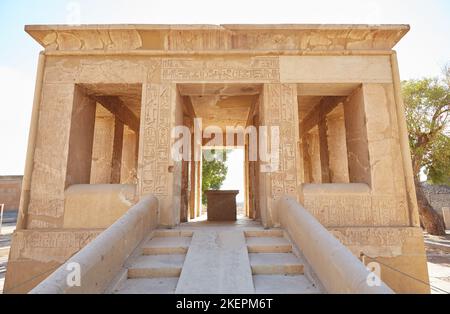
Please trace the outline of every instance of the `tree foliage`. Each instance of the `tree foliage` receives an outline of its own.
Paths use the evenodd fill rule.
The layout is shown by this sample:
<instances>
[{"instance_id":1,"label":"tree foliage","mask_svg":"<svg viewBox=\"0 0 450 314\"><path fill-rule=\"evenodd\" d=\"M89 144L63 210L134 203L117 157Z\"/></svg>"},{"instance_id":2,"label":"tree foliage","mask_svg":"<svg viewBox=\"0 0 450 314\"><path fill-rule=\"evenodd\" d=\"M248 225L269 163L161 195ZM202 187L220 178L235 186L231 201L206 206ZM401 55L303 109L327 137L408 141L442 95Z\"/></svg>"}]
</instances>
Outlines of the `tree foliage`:
<instances>
[{"instance_id":1,"label":"tree foliage","mask_svg":"<svg viewBox=\"0 0 450 314\"><path fill-rule=\"evenodd\" d=\"M450 124L450 75L449 68L446 68L442 77L438 78L426 78L419 80L411 80L402 82L402 90L405 107L406 119L409 131L409 142L411 150L413 169L415 178L417 198L419 207L419 214L422 224L429 233L439 235L445 234L445 229L442 220L434 211L427 200L419 183L421 169L426 173L429 181L434 184L445 183L450 183L450 138L449 134Z\"/></svg>"},{"instance_id":2,"label":"tree foliage","mask_svg":"<svg viewBox=\"0 0 450 314\"><path fill-rule=\"evenodd\" d=\"M436 173L436 161L440 164L447 162L450 163L450 159L444 160L440 160L438 152L444 152L450 148L444 146L448 141L448 133L450 108L449 77L449 72L447 69L444 78L427 78L420 80L412 80L403 82L403 96L405 104L406 116L409 132L409 141L412 155L413 167L415 175L419 176L420 170L424 167L426 172L431 174Z\"/></svg>"},{"instance_id":3,"label":"tree foliage","mask_svg":"<svg viewBox=\"0 0 450 314\"><path fill-rule=\"evenodd\" d=\"M203 157L202 174L202 203L206 205L206 198L204 192L207 190L218 190L222 185L226 177L228 169L225 163L226 161L227 151L209 150L205 152ZM204 158L206 154L207 158Z\"/></svg>"},{"instance_id":4,"label":"tree foliage","mask_svg":"<svg viewBox=\"0 0 450 314\"><path fill-rule=\"evenodd\" d=\"M428 157L425 162L425 172L427 176L429 182L433 184L439 184L450 185L450 136L444 134L440 134L436 138L432 145L431 151Z\"/></svg>"}]
</instances>

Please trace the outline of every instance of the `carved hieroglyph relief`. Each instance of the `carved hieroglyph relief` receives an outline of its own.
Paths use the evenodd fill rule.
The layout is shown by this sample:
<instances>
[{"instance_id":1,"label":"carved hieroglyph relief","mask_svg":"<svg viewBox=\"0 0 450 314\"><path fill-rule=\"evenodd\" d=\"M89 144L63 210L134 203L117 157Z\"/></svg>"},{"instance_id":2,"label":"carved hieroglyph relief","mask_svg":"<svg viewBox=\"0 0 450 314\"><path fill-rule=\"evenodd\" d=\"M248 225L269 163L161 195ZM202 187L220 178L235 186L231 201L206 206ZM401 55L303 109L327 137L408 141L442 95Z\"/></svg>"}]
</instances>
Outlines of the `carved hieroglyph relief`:
<instances>
[{"instance_id":1,"label":"carved hieroglyph relief","mask_svg":"<svg viewBox=\"0 0 450 314\"><path fill-rule=\"evenodd\" d=\"M407 212L404 197L388 195L372 195L368 193L365 195L329 195L323 194L309 195L305 195L304 202L304 207L314 215L323 225L328 227L345 226L408 226L408 221Z\"/></svg>"},{"instance_id":2,"label":"carved hieroglyph relief","mask_svg":"<svg viewBox=\"0 0 450 314\"><path fill-rule=\"evenodd\" d=\"M404 249L405 243L414 239L420 239L422 236L422 232L420 228L382 228L333 228L329 230L334 236L351 250L358 258L361 252L371 257L393 257L405 254Z\"/></svg>"},{"instance_id":3,"label":"carved hieroglyph relief","mask_svg":"<svg viewBox=\"0 0 450 314\"><path fill-rule=\"evenodd\" d=\"M181 59L167 58L162 60L162 72L161 76L163 81L180 82L215 82L219 81L224 82L230 81L251 82L278 82L280 77L279 70L279 61L278 57L254 57L232 60L226 60L222 58L210 59L195 59L185 58Z\"/></svg>"},{"instance_id":4,"label":"carved hieroglyph relief","mask_svg":"<svg viewBox=\"0 0 450 314\"><path fill-rule=\"evenodd\" d=\"M269 127L274 126L278 126L280 143L279 150L279 162L278 170L269 174L271 191L270 195L275 198L286 194L297 198L298 183L297 178L297 162L298 154L297 150L298 126L297 95L297 88L295 84L264 84L262 124Z\"/></svg>"},{"instance_id":5,"label":"carved hieroglyph relief","mask_svg":"<svg viewBox=\"0 0 450 314\"><path fill-rule=\"evenodd\" d=\"M173 101L172 89L170 84L146 84L144 93L143 104L141 119L142 146L143 150L142 157L142 173L140 190L140 194L144 195L152 193L157 196L167 196L168 190L168 171L170 156L170 132Z\"/></svg>"},{"instance_id":6,"label":"carved hieroglyph relief","mask_svg":"<svg viewBox=\"0 0 450 314\"><path fill-rule=\"evenodd\" d=\"M68 231L25 231L21 230L14 234L13 242L14 244L11 249L10 261L13 261L25 259L32 259L45 262L50 261L55 261L62 263L66 261L66 259L78 251L94 239L97 235L101 233L101 230L90 230L76 231L72 230Z\"/></svg>"}]
</instances>

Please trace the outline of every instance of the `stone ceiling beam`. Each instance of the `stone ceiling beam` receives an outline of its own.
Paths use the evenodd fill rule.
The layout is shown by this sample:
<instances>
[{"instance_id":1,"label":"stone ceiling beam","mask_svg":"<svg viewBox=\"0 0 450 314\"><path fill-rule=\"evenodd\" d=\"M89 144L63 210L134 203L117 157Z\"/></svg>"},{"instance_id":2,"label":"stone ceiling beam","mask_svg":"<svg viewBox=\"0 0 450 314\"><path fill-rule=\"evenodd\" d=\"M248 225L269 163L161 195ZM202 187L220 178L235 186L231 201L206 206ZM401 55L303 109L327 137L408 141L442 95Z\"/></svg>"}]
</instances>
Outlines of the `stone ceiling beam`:
<instances>
[{"instance_id":1,"label":"stone ceiling beam","mask_svg":"<svg viewBox=\"0 0 450 314\"><path fill-rule=\"evenodd\" d=\"M140 123L139 119L135 116L133 112L129 109L119 97L115 96L91 96L92 98L103 106L109 111L117 117L122 123L126 125L131 129L138 134L139 133Z\"/></svg>"},{"instance_id":2,"label":"stone ceiling beam","mask_svg":"<svg viewBox=\"0 0 450 314\"><path fill-rule=\"evenodd\" d=\"M320 123L320 121L324 119L328 113L329 113L340 103L345 101L346 97L329 96L331 97L325 97L321 99L321 100L300 123L300 136L301 138L307 134L312 128Z\"/></svg>"}]
</instances>

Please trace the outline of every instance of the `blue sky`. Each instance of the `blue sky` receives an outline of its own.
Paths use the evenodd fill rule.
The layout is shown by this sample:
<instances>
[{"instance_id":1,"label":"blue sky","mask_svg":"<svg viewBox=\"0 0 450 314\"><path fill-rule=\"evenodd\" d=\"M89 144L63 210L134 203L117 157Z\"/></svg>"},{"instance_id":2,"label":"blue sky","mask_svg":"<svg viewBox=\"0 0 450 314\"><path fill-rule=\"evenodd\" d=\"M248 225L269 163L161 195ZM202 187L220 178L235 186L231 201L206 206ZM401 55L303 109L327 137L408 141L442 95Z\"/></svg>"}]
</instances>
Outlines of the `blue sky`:
<instances>
[{"instance_id":1,"label":"blue sky","mask_svg":"<svg viewBox=\"0 0 450 314\"><path fill-rule=\"evenodd\" d=\"M377 1L363 0L310 0L306 1L270 0L249 1L235 0L208 1L204 0L167 0L163 1L139 0L83 0L79 1L33 0L0 0L0 93L1 97L0 106L0 175L23 173L38 54L41 48L22 30L25 24L65 24L73 20L75 8L79 8L79 22L83 24L120 23L136 24L141 23L175 23L182 24L205 23L213 24L234 23L360 23L368 24L397 23L411 24L411 30L396 48L399 55L400 70L402 79L418 78L438 74L445 63L450 61L450 0L381 0Z\"/></svg>"}]
</instances>

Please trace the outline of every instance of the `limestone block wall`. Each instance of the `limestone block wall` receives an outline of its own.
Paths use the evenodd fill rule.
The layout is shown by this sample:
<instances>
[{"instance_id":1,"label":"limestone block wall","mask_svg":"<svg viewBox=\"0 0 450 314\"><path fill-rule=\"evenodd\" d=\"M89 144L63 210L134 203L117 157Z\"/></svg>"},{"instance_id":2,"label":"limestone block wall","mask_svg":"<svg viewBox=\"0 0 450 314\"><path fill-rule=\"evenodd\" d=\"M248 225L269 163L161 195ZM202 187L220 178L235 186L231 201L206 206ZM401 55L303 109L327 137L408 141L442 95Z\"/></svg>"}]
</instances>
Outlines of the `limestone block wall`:
<instances>
[{"instance_id":1,"label":"limestone block wall","mask_svg":"<svg viewBox=\"0 0 450 314\"><path fill-rule=\"evenodd\" d=\"M398 293L429 293L431 288L427 285L428 281L427 258L423 241L422 229L415 227L403 227L391 228L387 227L361 228L336 227L329 229L332 233L338 239L352 251L354 255L360 258L366 265L373 262L377 262L380 268L379 273L383 281L391 288Z\"/></svg>"},{"instance_id":2,"label":"limestone block wall","mask_svg":"<svg viewBox=\"0 0 450 314\"><path fill-rule=\"evenodd\" d=\"M428 200L433 208L443 217L443 207L450 207L450 187L443 185L436 185L422 184L424 192Z\"/></svg>"},{"instance_id":3,"label":"limestone block wall","mask_svg":"<svg viewBox=\"0 0 450 314\"><path fill-rule=\"evenodd\" d=\"M18 210L20 201L22 181L23 177L21 176L0 176L0 204L5 204L4 210Z\"/></svg>"},{"instance_id":4,"label":"limestone block wall","mask_svg":"<svg viewBox=\"0 0 450 314\"><path fill-rule=\"evenodd\" d=\"M53 272L70 257L94 239L97 235L101 233L103 229L90 230L86 229L82 230L76 229L67 230L59 229L51 230L22 230L16 231L13 235L11 249L9 257L4 289L5 293L26 293L47 277Z\"/></svg>"}]
</instances>

